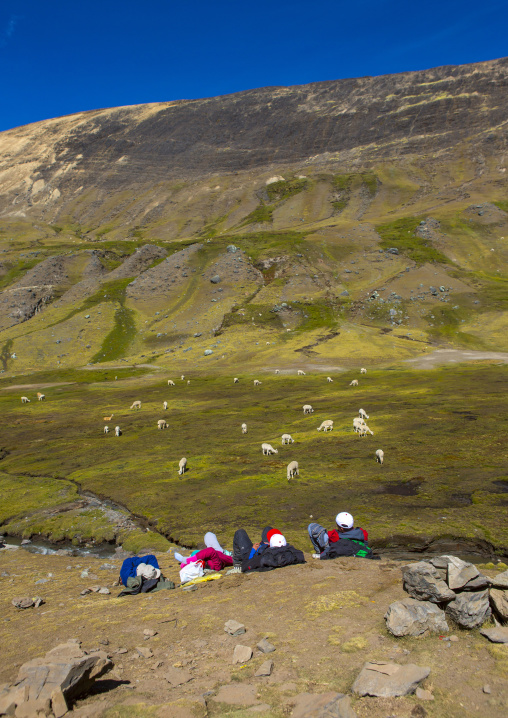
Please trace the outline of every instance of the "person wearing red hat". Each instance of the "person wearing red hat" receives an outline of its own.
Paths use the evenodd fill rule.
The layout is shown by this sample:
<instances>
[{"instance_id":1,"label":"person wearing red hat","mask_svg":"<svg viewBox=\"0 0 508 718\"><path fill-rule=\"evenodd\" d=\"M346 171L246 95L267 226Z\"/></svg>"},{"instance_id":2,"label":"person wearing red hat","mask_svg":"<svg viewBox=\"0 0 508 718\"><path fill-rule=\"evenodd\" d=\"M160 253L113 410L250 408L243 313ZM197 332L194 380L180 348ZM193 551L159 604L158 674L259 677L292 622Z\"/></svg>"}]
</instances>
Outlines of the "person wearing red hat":
<instances>
[{"instance_id":1,"label":"person wearing red hat","mask_svg":"<svg viewBox=\"0 0 508 718\"><path fill-rule=\"evenodd\" d=\"M303 552L288 544L285 538L280 531L269 526L263 529L261 542L257 545L252 543L246 531L242 529L236 530L233 541L233 553L234 567L227 573L237 573L251 571L265 571L298 563L305 563Z\"/></svg>"}]
</instances>

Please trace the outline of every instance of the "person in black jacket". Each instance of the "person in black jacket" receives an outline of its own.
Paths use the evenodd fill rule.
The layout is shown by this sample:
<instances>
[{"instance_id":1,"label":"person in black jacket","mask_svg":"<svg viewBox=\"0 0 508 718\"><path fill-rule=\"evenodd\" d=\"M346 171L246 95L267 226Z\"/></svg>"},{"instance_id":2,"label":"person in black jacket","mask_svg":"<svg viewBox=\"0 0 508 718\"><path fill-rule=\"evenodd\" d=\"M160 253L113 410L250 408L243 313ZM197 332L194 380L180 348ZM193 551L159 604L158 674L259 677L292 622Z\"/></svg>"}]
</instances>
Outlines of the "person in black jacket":
<instances>
[{"instance_id":1,"label":"person in black jacket","mask_svg":"<svg viewBox=\"0 0 508 718\"><path fill-rule=\"evenodd\" d=\"M233 555L236 565L232 572L266 571L290 565L305 563L303 552L288 544L285 538L278 530L268 528L263 531L262 542L256 551L255 545L250 544L252 548L248 552L250 539L243 529L236 531L233 543ZM243 542L243 550L240 564L235 558L235 543L239 549ZM240 551L236 555L240 559Z\"/></svg>"}]
</instances>

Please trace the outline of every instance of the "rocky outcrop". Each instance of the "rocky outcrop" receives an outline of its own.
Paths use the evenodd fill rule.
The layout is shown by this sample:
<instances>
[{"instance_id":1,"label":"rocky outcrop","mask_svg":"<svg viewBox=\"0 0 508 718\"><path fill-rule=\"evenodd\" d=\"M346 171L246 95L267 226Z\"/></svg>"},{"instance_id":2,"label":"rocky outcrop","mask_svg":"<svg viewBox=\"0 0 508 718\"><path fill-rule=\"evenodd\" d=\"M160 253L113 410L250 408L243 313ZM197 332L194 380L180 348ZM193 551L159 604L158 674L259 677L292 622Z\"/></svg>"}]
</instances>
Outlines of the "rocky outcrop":
<instances>
[{"instance_id":1,"label":"rocky outcrop","mask_svg":"<svg viewBox=\"0 0 508 718\"><path fill-rule=\"evenodd\" d=\"M89 691L95 680L111 669L114 665L105 652L99 651L88 655L80 649L80 642L67 642L49 651L44 658L34 659L22 665L19 671L16 682L11 686L6 687L0 694L0 714L15 715L35 716L40 714L59 718L67 712L69 703L73 700Z\"/></svg>"}]
</instances>

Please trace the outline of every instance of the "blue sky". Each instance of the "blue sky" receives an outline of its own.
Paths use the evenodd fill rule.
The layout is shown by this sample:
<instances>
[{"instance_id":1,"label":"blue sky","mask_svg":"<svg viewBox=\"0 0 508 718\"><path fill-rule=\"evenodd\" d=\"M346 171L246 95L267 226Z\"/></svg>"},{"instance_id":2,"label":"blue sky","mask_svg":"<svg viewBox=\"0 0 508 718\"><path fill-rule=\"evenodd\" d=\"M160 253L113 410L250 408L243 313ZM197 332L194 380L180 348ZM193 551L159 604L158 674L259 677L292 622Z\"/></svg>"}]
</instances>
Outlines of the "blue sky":
<instances>
[{"instance_id":1,"label":"blue sky","mask_svg":"<svg viewBox=\"0 0 508 718\"><path fill-rule=\"evenodd\" d=\"M301 84L316 81L392 73L438 66L482 61L508 55L508 1L430 0L422 4L389 0L270 0L223 0L219 2L156 0L142 3L129 0L86 0L82 4L66 0L2 0L0 7L0 73L1 81L0 130L44 119L95 108L219 95L257 87Z\"/></svg>"}]
</instances>

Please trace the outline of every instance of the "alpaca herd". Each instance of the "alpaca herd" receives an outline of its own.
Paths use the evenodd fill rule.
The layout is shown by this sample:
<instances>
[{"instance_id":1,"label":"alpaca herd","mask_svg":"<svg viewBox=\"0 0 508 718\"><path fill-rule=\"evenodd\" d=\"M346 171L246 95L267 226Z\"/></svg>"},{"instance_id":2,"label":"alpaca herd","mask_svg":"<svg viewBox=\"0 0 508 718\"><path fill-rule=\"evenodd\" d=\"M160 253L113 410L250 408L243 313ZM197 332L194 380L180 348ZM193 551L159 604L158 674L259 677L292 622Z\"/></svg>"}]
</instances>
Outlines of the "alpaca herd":
<instances>
[{"instance_id":1,"label":"alpaca herd","mask_svg":"<svg viewBox=\"0 0 508 718\"><path fill-rule=\"evenodd\" d=\"M359 408L359 415L353 419L353 430L360 437L364 437L368 434L375 435L364 421L370 417L363 408ZM299 475L299 466L297 461L291 461L287 467L287 481ZM280 453L270 444L264 441L261 446L263 456L270 456ZM333 431L334 421L329 419L323 421L317 430L325 433ZM284 433L281 438L282 446L293 444L294 440L290 434ZM187 461L185 457L180 460L178 474L183 475L187 469ZM375 454L375 459L382 467L384 460L384 452L379 448ZM302 406L304 415L309 415L315 412L313 408L309 403ZM156 427L161 430L169 428L169 424L163 419L159 419ZM142 402L138 400L132 403L130 409L141 409ZM247 434L247 425L244 421L241 425L242 434ZM168 379L167 386L176 386L174 380ZM253 383L255 387L260 386L262 382L256 379ZM116 427L115 436L121 435L120 427ZM358 386L358 380L353 380L349 386ZM304 376L307 374L302 370L298 370L298 376ZM240 381L238 377L234 377L232 382L236 385ZM163 409L167 410L169 402L163 401ZM326 379L329 384L334 381L329 375ZM359 371L363 374L368 373L364 367ZM104 417L104 421L112 419L113 414L109 417ZM108 433L109 429L106 425L103 433ZM280 374L280 370L276 369L274 374ZM181 381L185 381L185 376L181 375ZM191 380L187 380L188 385Z\"/></svg>"},{"instance_id":2,"label":"alpaca herd","mask_svg":"<svg viewBox=\"0 0 508 718\"><path fill-rule=\"evenodd\" d=\"M368 434L375 435L365 422L370 418L363 408L359 408L359 416L353 418L353 430L360 437L364 437ZM297 461L291 461L287 467L287 481L299 475L299 466ZM317 430L325 433L333 431L334 421L329 419L323 421ZM268 443L264 442L261 446L263 456L278 454L278 450ZM294 444L294 439L289 433L283 433L281 439L282 446ZM378 449L375 453L375 460L382 466L384 462L384 450ZM180 460L178 474L183 475L187 469L187 461L185 457ZM303 404L303 415L311 415L315 411L310 404ZM159 419L156 427L160 430L169 429L169 424L163 419ZM136 400L130 405L130 410L141 410L142 404L141 400ZM115 437L123 435L120 426L116 426L114 430ZM242 434L247 434L247 424L242 422L241 427ZM43 393L37 392L37 400L42 401L46 398ZM115 414L102 417L105 422L110 422ZM22 395L21 400L22 404L30 403L30 399ZM173 380L168 379L167 385L173 387L177 386ZM106 423L103 430L103 434L109 434L110 430ZM349 386L358 386L358 380L354 379L350 382ZM307 376L303 370L297 370L298 376ZM168 410L168 401L163 401L163 410ZM262 382L256 379L253 383L255 387L260 386ZM239 377L233 377L233 384L240 383ZM329 383L334 381L329 375L325 380ZM367 370L361 367L360 374L366 374ZM181 374L181 381L185 381L185 376ZM274 374L280 374L280 370L276 369ZM189 379L186 384L191 384Z\"/></svg>"}]
</instances>

